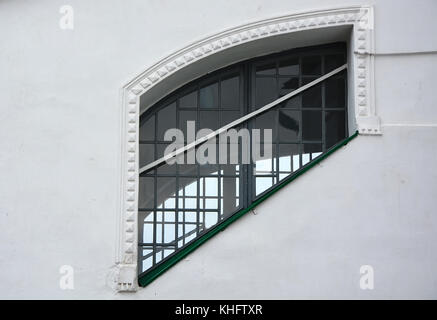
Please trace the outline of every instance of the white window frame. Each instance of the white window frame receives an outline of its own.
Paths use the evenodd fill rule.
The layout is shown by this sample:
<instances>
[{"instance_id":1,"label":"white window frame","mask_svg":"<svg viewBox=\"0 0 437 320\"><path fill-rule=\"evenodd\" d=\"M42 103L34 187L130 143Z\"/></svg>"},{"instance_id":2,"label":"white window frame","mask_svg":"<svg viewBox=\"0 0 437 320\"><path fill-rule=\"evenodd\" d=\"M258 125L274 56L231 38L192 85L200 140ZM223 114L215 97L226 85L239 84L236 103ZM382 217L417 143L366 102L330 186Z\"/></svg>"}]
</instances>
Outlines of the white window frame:
<instances>
[{"instance_id":1,"label":"white window frame","mask_svg":"<svg viewBox=\"0 0 437 320\"><path fill-rule=\"evenodd\" d=\"M121 155L119 215L116 266L112 279L113 284L118 291L137 291L137 261L138 239L137 231L138 179L139 170L138 161L138 146L140 103L140 96L147 93L150 89L187 66L198 62L205 58L229 48L242 45L253 41L285 34L331 27L336 26L352 26L351 52L349 64L349 77L353 84L349 94L352 98L356 128L360 134L373 135L382 135L379 117L376 114L374 101L373 44L374 27L373 22L373 7L348 7L327 10L287 15L264 20L233 28L199 41L180 50L152 66L140 74L122 88L121 103L122 108Z\"/></svg>"}]
</instances>

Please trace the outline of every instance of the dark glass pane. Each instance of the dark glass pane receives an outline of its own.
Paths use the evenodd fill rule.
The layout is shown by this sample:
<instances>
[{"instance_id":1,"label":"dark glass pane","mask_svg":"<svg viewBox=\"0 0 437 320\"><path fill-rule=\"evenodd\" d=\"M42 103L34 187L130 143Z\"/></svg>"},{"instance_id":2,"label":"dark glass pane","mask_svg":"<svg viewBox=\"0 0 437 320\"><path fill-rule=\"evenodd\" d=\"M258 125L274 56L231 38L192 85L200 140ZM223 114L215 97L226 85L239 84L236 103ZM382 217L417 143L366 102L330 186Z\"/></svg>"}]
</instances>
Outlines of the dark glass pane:
<instances>
[{"instance_id":1,"label":"dark glass pane","mask_svg":"<svg viewBox=\"0 0 437 320\"><path fill-rule=\"evenodd\" d=\"M341 66L346 63L345 58L346 57L342 54L331 54L325 56L325 73L327 73Z\"/></svg>"},{"instance_id":2,"label":"dark glass pane","mask_svg":"<svg viewBox=\"0 0 437 320\"><path fill-rule=\"evenodd\" d=\"M297 78L279 78L279 96L283 96L293 91L299 87L299 79Z\"/></svg>"},{"instance_id":3,"label":"dark glass pane","mask_svg":"<svg viewBox=\"0 0 437 320\"><path fill-rule=\"evenodd\" d=\"M185 95L179 99L179 107L184 108L196 108L197 106L197 91L194 91Z\"/></svg>"},{"instance_id":4,"label":"dark glass pane","mask_svg":"<svg viewBox=\"0 0 437 320\"><path fill-rule=\"evenodd\" d=\"M152 177L139 177L139 192L138 207L141 208L154 208L154 178Z\"/></svg>"},{"instance_id":5,"label":"dark glass pane","mask_svg":"<svg viewBox=\"0 0 437 320\"><path fill-rule=\"evenodd\" d=\"M240 200L240 194L239 190L240 186L239 177L221 177L221 192L223 200L222 202L221 215L222 217L226 217L237 210L240 206L241 201Z\"/></svg>"},{"instance_id":6,"label":"dark glass pane","mask_svg":"<svg viewBox=\"0 0 437 320\"><path fill-rule=\"evenodd\" d=\"M279 67L278 71L279 75L298 75L300 70L298 58L294 58L289 60L281 61L279 63Z\"/></svg>"},{"instance_id":7,"label":"dark glass pane","mask_svg":"<svg viewBox=\"0 0 437 320\"><path fill-rule=\"evenodd\" d=\"M176 174L176 164L169 164L165 163L157 167L157 174L160 175L172 175Z\"/></svg>"},{"instance_id":8,"label":"dark glass pane","mask_svg":"<svg viewBox=\"0 0 437 320\"><path fill-rule=\"evenodd\" d=\"M322 84L318 84L306 90L302 93L302 107L305 108L305 107L320 108L322 107ZM306 84L316 79L317 78L307 78L303 80L303 84Z\"/></svg>"},{"instance_id":9,"label":"dark glass pane","mask_svg":"<svg viewBox=\"0 0 437 320\"><path fill-rule=\"evenodd\" d=\"M182 164L178 165L179 174L182 175L197 175L197 166L195 158L195 152L194 155L192 157L195 163L188 163L187 158L187 151L185 154L185 159L184 164Z\"/></svg>"},{"instance_id":10,"label":"dark glass pane","mask_svg":"<svg viewBox=\"0 0 437 320\"><path fill-rule=\"evenodd\" d=\"M278 95L277 88L277 82L276 78L272 78L268 77L270 78L257 78L256 81L255 103L256 107L257 108L261 107L277 99Z\"/></svg>"},{"instance_id":11,"label":"dark glass pane","mask_svg":"<svg viewBox=\"0 0 437 320\"><path fill-rule=\"evenodd\" d=\"M255 122L254 129L259 129L261 130L261 134L260 136L263 142L264 133L264 130L271 130L272 134L272 140L275 141L276 139L276 129L277 125L276 116L277 111L275 110L270 110L260 115L255 118Z\"/></svg>"},{"instance_id":12,"label":"dark glass pane","mask_svg":"<svg viewBox=\"0 0 437 320\"><path fill-rule=\"evenodd\" d=\"M176 209L176 178L172 177L157 177L157 209Z\"/></svg>"},{"instance_id":13,"label":"dark glass pane","mask_svg":"<svg viewBox=\"0 0 437 320\"><path fill-rule=\"evenodd\" d=\"M286 177L300 168L300 159L299 144L280 144L278 153L279 161L279 179L281 180Z\"/></svg>"},{"instance_id":14,"label":"dark glass pane","mask_svg":"<svg viewBox=\"0 0 437 320\"><path fill-rule=\"evenodd\" d=\"M203 129L205 128L213 130L213 131L219 128L219 112L217 111L200 111L200 122L199 129Z\"/></svg>"},{"instance_id":15,"label":"dark glass pane","mask_svg":"<svg viewBox=\"0 0 437 320\"><path fill-rule=\"evenodd\" d=\"M155 151L155 145L153 144L139 144L139 166L140 168L154 161L155 159L155 155L154 157Z\"/></svg>"},{"instance_id":16,"label":"dark glass pane","mask_svg":"<svg viewBox=\"0 0 437 320\"><path fill-rule=\"evenodd\" d=\"M155 169L151 169L145 172L141 173L141 176L153 176L155 173Z\"/></svg>"},{"instance_id":17,"label":"dark glass pane","mask_svg":"<svg viewBox=\"0 0 437 320\"><path fill-rule=\"evenodd\" d=\"M200 102L199 104L200 108L217 108L218 106L218 85L217 83L213 83L200 89Z\"/></svg>"},{"instance_id":18,"label":"dark glass pane","mask_svg":"<svg viewBox=\"0 0 437 320\"><path fill-rule=\"evenodd\" d=\"M240 118L241 117L240 112L241 111L222 111L221 114L221 122L220 126L223 126L232 122Z\"/></svg>"},{"instance_id":19,"label":"dark glass pane","mask_svg":"<svg viewBox=\"0 0 437 320\"><path fill-rule=\"evenodd\" d=\"M302 57L302 74L305 75L321 75L321 57L319 56L310 56L306 57Z\"/></svg>"},{"instance_id":20,"label":"dark glass pane","mask_svg":"<svg viewBox=\"0 0 437 320\"><path fill-rule=\"evenodd\" d=\"M146 120L142 120L140 123L139 134L139 139L145 141L145 140L149 141L153 141L155 138L155 117L153 114L151 117Z\"/></svg>"},{"instance_id":21,"label":"dark glass pane","mask_svg":"<svg viewBox=\"0 0 437 320\"><path fill-rule=\"evenodd\" d=\"M281 103L281 108L298 108L302 107L302 94L300 94L298 95L293 97L289 99L285 102Z\"/></svg>"},{"instance_id":22,"label":"dark glass pane","mask_svg":"<svg viewBox=\"0 0 437 320\"><path fill-rule=\"evenodd\" d=\"M276 67L274 61L273 63L269 63L257 66L256 69L256 74L259 75L276 75Z\"/></svg>"},{"instance_id":23,"label":"dark glass pane","mask_svg":"<svg viewBox=\"0 0 437 320\"><path fill-rule=\"evenodd\" d=\"M186 142L190 138L191 138L190 142L194 141L196 136L192 137L188 137L187 132L187 123L188 121L197 121L197 111L180 110L179 115L179 127L182 131L184 134L184 138ZM196 122L195 125L194 132L194 136L199 128L198 127L198 123Z\"/></svg>"},{"instance_id":24,"label":"dark glass pane","mask_svg":"<svg viewBox=\"0 0 437 320\"><path fill-rule=\"evenodd\" d=\"M345 111L329 111L325 113L326 133L326 149L332 146L346 137L345 122Z\"/></svg>"},{"instance_id":25,"label":"dark glass pane","mask_svg":"<svg viewBox=\"0 0 437 320\"><path fill-rule=\"evenodd\" d=\"M229 176L230 175L240 175L241 166L240 162L241 163L240 157L239 155L235 155L237 156L237 162L240 164L231 164L231 162L230 160L226 162L228 164L222 164L220 165L221 175Z\"/></svg>"},{"instance_id":26,"label":"dark glass pane","mask_svg":"<svg viewBox=\"0 0 437 320\"><path fill-rule=\"evenodd\" d=\"M163 163L165 164L159 166L157 169L157 173L160 174L172 174L176 172L176 166L175 164L169 165L171 164ZM170 144L157 144L157 159L159 159L165 155L166 148L170 146ZM175 148L170 148L169 152L173 152ZM182 147L182 144L181 146L178 147Z\"/></svg>"},{"instance_id":27,"label":"dark glass pane","mask_svg":"<svg viewBox=\"0 0 437 320\"><path fill-rule=\"evenodd\" d=\"M322 140L322 115L321 111L302 111L302 132L303 140Z\"/></svg>"},{"instance_id":28,"label":"dark glass pane","mask_svg":"<svg viewBox=\"0 0 437 320\"><path fill-rule=\"evenodd\" d=\"M221 108L239 109L240 103L240 79L238 75L234 75L221 81Z\"/></svg>"},{"instance_id":29,"label":"dark glass pane","mask_svg":"<svg viewBox=\"0 0 437 320\"><path fill-rule=\"evenodd\" d=\"M300 124L300 111L285 110L281 109L279 111L279 124L278 128L279 140L285 142L292 142L297 140L299 136Z\"/></svg>"},{"instance_id":30,"label":"dark glass pane","mask_svg":"<svg viewBox=\"0 0 437 320\"><path fill-rule=\"evenodd\" d=\"M303 146L302 161L302 165L304 165L322 154L322 145L320 144L316 144L313 143L309 144L304 144Z\"/></svg>"},{"instance_id":31,"label":"dark glass pane","mask_svg":"<svg viewBox=\"0 0 437 320\"><path fill-rule=\"evenodd\" d=\"M157 154L155 158L158 159L164 156L165 150L170 144L171 143L161 143L156 145L157 149Z\"/></svg>"},{"instance_id":32,"label":"dark glass pane","mask_svg":"<svg viewBox=\"0 0 437 320\"><path fill-rule=\"evenodd\" d=\"M343 78L331 78L326 80L325 89L325 108L341 108L345 107L345 79Z\"/></svg>"},{"instance_id":33,"label":"dark glass pane","mask_svg":"<svg viewBox=\"0 0 437 320\"><path fill-rule=\"evenodd\" d=\"M158 132L157 140L163 141L164 139L164 135L167 130L170 129L176 128L176 103L173 103L159 111L158 113L157 134Z\"/></svg>"}]
</instances>

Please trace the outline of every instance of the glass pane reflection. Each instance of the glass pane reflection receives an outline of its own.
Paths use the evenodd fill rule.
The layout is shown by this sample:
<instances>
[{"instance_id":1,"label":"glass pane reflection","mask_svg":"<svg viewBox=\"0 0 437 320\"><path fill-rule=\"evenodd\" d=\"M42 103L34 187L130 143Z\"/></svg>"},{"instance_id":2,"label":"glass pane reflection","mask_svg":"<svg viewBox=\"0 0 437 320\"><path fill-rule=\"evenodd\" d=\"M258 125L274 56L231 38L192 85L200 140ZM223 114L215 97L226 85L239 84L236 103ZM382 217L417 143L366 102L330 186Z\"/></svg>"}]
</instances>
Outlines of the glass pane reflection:
<instances>
[{"instance_id":1,"label":"glass pane reflection","mask_svg":"<svg viewBox=\"0 0 437 320\"><path fill-rule=\"evenodd\" d=\"M213 83L200 89L200 100L199 104L200 108L214 108L218 107L218 85L217 83Z\"/></svg>"},{"instance_id":2,"label":"glass pane reflection","mask_svg":"<svg viewBox=\"0 0 437 320\"><path fill-rule=\"evenodd\" d=\"M141 272L149 270L222 222L297 172L332 146L347 136L347 72L342 72L282 103L278 106L241 125L237 129L271 129L272 135L271 154L267 150L264 141L266 135L262 132L257 140L261 140L259 153L252 158L252 144L255 139L252 131L249 142L231 142L223 156L227 161L223 163L161 165L139 175L138 216L139 268ZM186 131L187 121L194 121L196 134L200 128L217 129L247 114L253 108L259 108L295 90L301 86L346 63L346 47L334 45L271 55L267 58L256 58L208 75L185 86L159 102L140 117L139 150L139 167L143 166L162 156L170 141L163 141L164 134L167 129L177 127L183 131L186 142L193 141ZM202 150L199 146L182 156L185 161L195 161L196 151ZM250 161L242 163L243 150L248 150ZM217 147L215 154L217 162L224 150Z\"/></svg>"},{"instance_id":3,"label":"glass pane reflection","mask_svg":"<svg viewBox=\"0 0 437 320\"><path fill-rule=\"evenodd\" d=\"M224 108L239 109L240 103L240 79L238 75L234 75L222 80L221 83L220 98L221 96L221 107Z\"/></svg>"}]
</instances>

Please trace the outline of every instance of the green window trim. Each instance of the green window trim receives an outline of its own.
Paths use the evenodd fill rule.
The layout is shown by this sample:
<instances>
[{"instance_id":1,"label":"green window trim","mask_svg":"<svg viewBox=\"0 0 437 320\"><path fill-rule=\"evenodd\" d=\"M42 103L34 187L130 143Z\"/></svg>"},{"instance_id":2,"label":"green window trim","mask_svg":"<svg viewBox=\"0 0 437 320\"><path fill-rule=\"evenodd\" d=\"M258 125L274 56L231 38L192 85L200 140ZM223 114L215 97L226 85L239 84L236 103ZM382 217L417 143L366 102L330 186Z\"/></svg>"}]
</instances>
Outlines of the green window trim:
<instances>
[{"instance_id":1,"label":"green window trim","mask_svg":"<svg viewBox=\"0 0 437 320\"><path fill-rule=\"evenodd\" d=\"M280 182L269 191L249 205L247 208L242 209L223 221L179 251L167 260L157 266L146 274L139 276L138 281L139 286L144 287L152 282L166 271L210 239L218 233L226 229L231 224L250 211L284 187L322 161L336 151L347 144L356 137L359 135L357 130L353 135L339 142L300 169L294 174Z\"/></svg>"}]
</instances>

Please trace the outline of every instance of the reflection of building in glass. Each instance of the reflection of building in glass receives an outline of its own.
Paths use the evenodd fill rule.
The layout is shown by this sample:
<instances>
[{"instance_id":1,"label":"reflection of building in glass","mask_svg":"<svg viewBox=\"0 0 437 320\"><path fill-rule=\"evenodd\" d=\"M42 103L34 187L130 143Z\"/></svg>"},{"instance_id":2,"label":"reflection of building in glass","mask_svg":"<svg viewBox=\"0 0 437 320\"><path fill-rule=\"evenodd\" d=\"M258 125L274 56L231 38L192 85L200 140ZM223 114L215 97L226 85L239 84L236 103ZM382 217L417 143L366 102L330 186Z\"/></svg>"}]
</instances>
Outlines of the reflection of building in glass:
<instances>
[{"instance_id":1,"label":"reflection of building in glass","mask_svg":"<svg viewBox=\"0 0 437 320\"><path fill-rule=\"evenodd\" d=\"M236 164L229 161L221 164L219 144L213 144L217 161L212 164L188 164L187 158L193 155L202 145L181 155L184 159L184 163L172 164L163 163L140 172L139 211L139 257L140 273L145 273L233 214L249 205L282 181L300 170L315 158L346 137L346 71L339 71L325 80L263 112L242 122L234 129L249 129L251 142L257 142L261 149L253 153L254 144L242 143L242 139L238 140L238 149L227 145L226 156L229 160L236 152ZM243 62L226 68L191 83L173 93L142 114L140 121L140 169L163 157L165 149L171 142L163 140L167 129L177 128L181 130L185 139L184 144L193 142L194 134L187 125L188 120L195 123L195 128L216 130L317 79L345 64L346 60L345 47L342 43L296 50ZM248 164L241 161L242 148L248 148L249 154L256 155ZM271 138L267 138L265 131L271 132ZM266 152L267 147L272 149L270 153Z\"/></svg>"}]
</instances>

